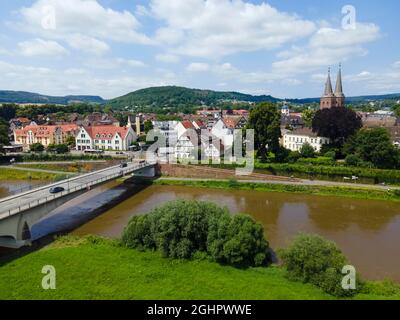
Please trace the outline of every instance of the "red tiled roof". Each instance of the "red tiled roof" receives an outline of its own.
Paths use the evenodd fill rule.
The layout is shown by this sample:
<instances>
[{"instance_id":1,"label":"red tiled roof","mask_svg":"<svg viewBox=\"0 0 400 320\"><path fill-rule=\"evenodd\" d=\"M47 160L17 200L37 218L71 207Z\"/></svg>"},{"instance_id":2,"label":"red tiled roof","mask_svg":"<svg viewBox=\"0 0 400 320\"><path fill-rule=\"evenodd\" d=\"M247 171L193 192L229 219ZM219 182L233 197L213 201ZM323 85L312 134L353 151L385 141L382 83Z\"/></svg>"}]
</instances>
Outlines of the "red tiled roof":
<instances>
[{"instance_id":1,"label":"red tiled roof","mask_svg":"<svg viewBox=\"0 0 400 320\"><path fill-rule=\"evenodd\" d=\"M110 140L115 137L116 134L118 134L123 138L125 138L128 133L129 129L125 127L107 126L92 126L90 127L84 127L84 128L90 136L93 139Z\"/></svg>"},{"instance_id":2,"label":"red tiled roof","mask_svg":"<svg viewBox=\"0 0 400 320\"><path fill-rule=\"evenodd\" d=\"M194 127L192 123L193 122L191 122L187 120L186 121L182 121L182 125L183 125L185 129L194 129Z\"/></svg>"}]
</instances>

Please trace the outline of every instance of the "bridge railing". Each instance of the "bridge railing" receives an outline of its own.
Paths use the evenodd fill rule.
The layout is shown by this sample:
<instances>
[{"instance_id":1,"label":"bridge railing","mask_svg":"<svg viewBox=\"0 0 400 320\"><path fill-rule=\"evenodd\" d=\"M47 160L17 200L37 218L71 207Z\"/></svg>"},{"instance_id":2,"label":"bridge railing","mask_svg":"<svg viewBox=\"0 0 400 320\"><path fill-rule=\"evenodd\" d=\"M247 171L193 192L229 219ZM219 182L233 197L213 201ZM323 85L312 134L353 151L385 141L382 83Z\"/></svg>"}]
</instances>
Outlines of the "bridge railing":
<instances>
[{"instance_id":1,"label":"bridge railing","mask_svg":"<svg viewBox=\"0 0 400 320\"><path fill-rule=\"evenodd\" d=\"M62 185L66 183L70 183L80 179L95 175L113 169L119 168L119 165L115 166L114 166L96 171L81 175L68 179L56 182L56 183L49 184L45 186L40 187L33 190L22 193L4 198L0 199L0 204L4 202L8 201L12 199L16 199L22 196L31 194L41 190L46 190L47 188L56 187ZM147 165L151 164L147 162Z\"/></svg>"},{"instance_id":2,"label":"bridge railing","mask_svg":"<svg viewBox=\"0 0 400 320\"><path fill-rule=\"evenodd\" d=\"M34 208L46 203L65 196L76 192L85 189L90 190L90 187L94 186L107 181L111 180L115 178L122 177L135 171L146 167L152 164L148 163L139 163L138 165L127 169L122 169L117 173L102 177L97 179L68 189L62 192L55 194L50 195L40 199L32 201L9 210L5 212L0 213L0 219L14 215L26 210ZM66 184L65 180L62 184Z\"/></svg>"}]
</instances>

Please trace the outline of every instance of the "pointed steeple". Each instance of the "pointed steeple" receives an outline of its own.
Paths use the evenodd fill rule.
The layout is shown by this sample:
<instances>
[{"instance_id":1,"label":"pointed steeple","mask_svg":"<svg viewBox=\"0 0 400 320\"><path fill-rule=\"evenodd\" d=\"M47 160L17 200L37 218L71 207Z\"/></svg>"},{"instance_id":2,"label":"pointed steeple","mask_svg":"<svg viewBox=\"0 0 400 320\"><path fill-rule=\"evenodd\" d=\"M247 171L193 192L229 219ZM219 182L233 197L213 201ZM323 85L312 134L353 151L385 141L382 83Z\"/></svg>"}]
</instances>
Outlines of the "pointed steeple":
<instances>
[{"instance_id":1,"label":"pointed steeple","mask_svg":"<svg viewBox=\"0 0 400 320\"><path fill-rule=\"evenodd\" d=\"M339 66L339 70L337 78L335 93L335 96L338 97L342 97L344 96L343 91L342 81L341 64Z\"/></svg>"},{"instance_id":2,"label":"pointed steeple","mask_svg":"<svg viewBox=\"0 0 400 320\"><path fill-rule=\"evenodd\" d=\"M328 70L328 77L326 82L324 96L329 97L333 96L333 92L331 79L330 74L330 67Z\"/></svg>"}]
</instances>

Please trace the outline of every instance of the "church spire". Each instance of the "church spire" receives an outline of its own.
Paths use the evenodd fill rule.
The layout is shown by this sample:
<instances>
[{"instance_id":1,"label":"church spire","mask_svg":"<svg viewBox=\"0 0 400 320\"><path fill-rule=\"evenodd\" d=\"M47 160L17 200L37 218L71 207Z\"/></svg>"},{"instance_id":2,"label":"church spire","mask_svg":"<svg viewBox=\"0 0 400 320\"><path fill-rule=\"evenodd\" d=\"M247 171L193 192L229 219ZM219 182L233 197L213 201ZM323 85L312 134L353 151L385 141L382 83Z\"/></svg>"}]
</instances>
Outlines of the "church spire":
<instances>
[{"instance_id":1,"label":"church spire","mask_svg":"<svg viewBox=\"0 0 400 320\"><path fill-rule=\"evenodd\" d=\"M339 66L339 70L337 78L335 93L335 96L338 97L342 97L344 96L343 91L342 80L341 67L341 63Z\"/></svg>"},{"instance_id":2,"label":"church spire","mask_svg":"<svg viewBox=\"0 0 400 320\"><path fill-rule=\"evenodd\" d=\"M325 91L324 96L328 97L333 96L333 92L331 80L330 73L330 67L328 70L328 76L325 87Z\"/></svg>"}]
</instances>

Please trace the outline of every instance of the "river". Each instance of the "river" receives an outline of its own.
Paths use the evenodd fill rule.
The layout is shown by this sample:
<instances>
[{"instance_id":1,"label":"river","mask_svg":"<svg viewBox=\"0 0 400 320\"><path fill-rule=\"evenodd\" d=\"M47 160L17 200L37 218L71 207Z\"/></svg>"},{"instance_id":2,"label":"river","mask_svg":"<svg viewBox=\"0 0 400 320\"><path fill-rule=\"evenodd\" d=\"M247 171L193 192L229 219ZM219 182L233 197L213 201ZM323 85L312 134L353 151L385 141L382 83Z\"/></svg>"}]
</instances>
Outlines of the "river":
<instances>
[{"instance_id":1,"label":"river","mask_svg":"<svg viewBox=\"0 0 400 320\"><path fill-rule=\"evenodd\" d=\"M228 207L232 213L248 213L263 224L266 236L273 249L285 247L293 236L300 232L316 233L336 242L361 275L369 279L380 279L389 278L400 282L400 203L380 201L283 193L274 193L240 190L227 190L195 188L174 186L134 186L113 182L99 187L59 208L51 215L32 227L32 236L36 239L51 233L74 229L73 234L78 235L95 234L117 239L132 216L145 213L167 201L178 199L194 199L214 202L219 205ZM116 205L111 201L123 196L125 200Z\"/></svg>"},{"instance_id":2,"label":"river","mask_svg":"<svg viewBox=\"0 0 400 320\"><path fill-rule=\"evenodd\" d=\"M165 202L179 198L212 201L222 206L226 206L234 213L248 213L263 224L267 238L274 249L285 247L293 236L299 232L316 233L336 242L359 272L364 276L370 279L379 279L390 278L400 282L400 203L332 197L328 197L281 193L272 193L238 190L214 190L173 186L150 186L74 231L76 235L95 234L111 237L119 237L124 227L133 215L145 213Z\"/></svg>"}]
</instances>

